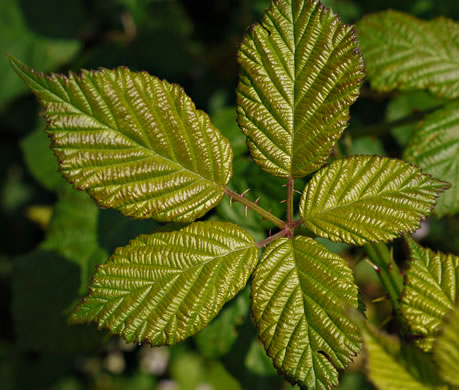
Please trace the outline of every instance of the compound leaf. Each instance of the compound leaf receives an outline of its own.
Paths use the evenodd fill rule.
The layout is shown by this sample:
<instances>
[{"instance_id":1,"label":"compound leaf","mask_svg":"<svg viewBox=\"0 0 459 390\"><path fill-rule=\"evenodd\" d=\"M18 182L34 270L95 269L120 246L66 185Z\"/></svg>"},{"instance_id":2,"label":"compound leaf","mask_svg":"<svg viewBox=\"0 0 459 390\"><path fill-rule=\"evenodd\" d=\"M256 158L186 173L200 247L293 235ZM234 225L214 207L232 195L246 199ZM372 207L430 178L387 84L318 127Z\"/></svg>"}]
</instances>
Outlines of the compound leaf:
<instances>
[{"instance_id":1,"label":"compound leaf","mask_svg":"<svg viewBox=\"0 0 459 390\"><path fill-rule=\"evenodd\" d=\"M459 97L459 24L449 19L443 17L427 22L401 12L390 10L369 15L363 18L357 25L362 49L365 59L367 74L371 82L372 87L380 91L390 91L398 88L403 90L418 89L427 89L438 97L455 98Z\"/></svg>"},{"instance_id":2,"label":"compound leaf","mask_svg":"<svg viewBox=\"0 0 459 390\"><path fill-rule=\"evenodd\" d=\"M437 373L437 369L428 355L413 346L406 344L402 344L398 338L389 335L374 328L371 324L366 321L361 320L362 335L368 358L367 364L368 376L378 389L385 390L420 390L447 389L441 380Z\"/></svg>"},{"instance_id":3,"label":"compound leaf","mask_svg":"<svg viewBox=\"0 0 459 390\"><path fill-rule=\"evenodd\" d=\"M434 179L429 175L422 173L419 168L400 160L376 156L356 156L335 161L315 174L304 190L300 202L300 213L307 228L319 236L337 241L360 245L370 242L385 242L399 236L400 232L414 231L420 224L421 219L429 215L439 193L448 187L447 183Z\"/></svg>"},{"instance_id":4,"label":"compound leaf","mask_svg":"<svg viewBox=\"0 0 459 390\"><path fill-rule=\"evenodd\" d=\"M441 252L434 252L429 249L422 247L413 240L408 240L411 257L409 270L407 271L405 287L401 299L401 311L412 333L419 337L415 343L424 350L430 351L434 342L440 331L446 316L453 310L458 299L457 294L459 290L459 257L451 254L445 254Z\"/></svg>"},{"instance_id":5,"label":"compound leaf","mask_svg":"<svg viewBox=\"0 0 459 390\"><path fill-rule=\"evenodd\" d=\"M337 384L338 378L337 369L344 369L358 350L360 344L358 330L347 316L345 306L358 307L357 288L353 281L352 272L343 259L327 250L324 246L309 238L298 236L293 239L282 238L277 240L266 249L255 272L252 287L252 311L258 332L268 354L273 359L275 367L292 382L297 382L309 389L329 389L332 384Z\"/></svg>"},{"instance_id":6,"label":"compound leaf","mask_svg":"<svg viewBox=\"0 0 459 390\"><path fill-rule=\"evenodd\" d=\"M113 333L122 335L128 342L137 341L147 341L153 345L172 344L183 340L204 328L218 313L224 304L235 296L245 285L256 264L258 251L251 236L235 224L220 222L199 222L190 225L180 231L155 233L150 235L141 235L124 247L118 248L108 262L97 269L89 294L76 308L71 317L72 323L96 322L100 328L107 328Z\"/></svg>"},{"instance_id":7,"label":"compound leaf","mask_svg":"<svg viewBox=\"0 0 459 390\"><path fill-rule=\"evenodd\" d=\"M265 14L260 24L256 24L250 28L239 49L238 58L241 65L239 85L237 89L238 121L241 128L248 138L249 149L255 162L268 172L281 177L302 177L320 168L326 161L330 151L347 125L350 105L356 100L363 77L363 61L359 51L354 28L343 24L334 13L315 0L272 1L272 6Z\"/></svg>"},{"instance_id":8,"label":"compound leaf","mask_svg":"<svg viewBox=\"0 0 459 390\"><path fill-rule=\"evenodd\" d=\"M435 343L433 352L435 360L438 364L440 375L445 381L454 385L459 385L459 369L458 371L459 363L459 309L457 305L456 308L452 314L444 324L442 332Z\"/></svg>"},{"instance_id":9,"label":"compound leaf","mask_svg":"<svg viewBox=\"0 0 459 390\"><path fill-rule=\"evenodd\" d=\"M61 173L79 189L86 190L101 206L115 208L126 215L141 218L152 217L161 221L191 221L203 215L220 201L224 193L224 186L230 180L232 167L232 152L229 142L211 123L207 115L197 108L181 87L158 79L144 72L132 72L123 67L112 70L84 71L79 75L71 73L67 76L56 74L47 75L33 71L10 56L10 61L14 69L36 95L44 109L44 116L48 123L48 133L52 141L52 148L59 161Z\"/></svg>"},{"instance_id":10,"label":"compound leaf","mask_svg":"<svg viewBox=\"0 0 459 390\"><path fill-rule=\"evenodd\" d=\"M433 211L440 216L447 214L453 214L459 212L459 103L455 102L450 104L444 108L436 111L425 118L420 127L416 129L405 152L404 157L406 160L412 162L435 177L446 181L452 184L452 188L448 190L439 197L438 204Z\"/></svg>"}]
</instances>

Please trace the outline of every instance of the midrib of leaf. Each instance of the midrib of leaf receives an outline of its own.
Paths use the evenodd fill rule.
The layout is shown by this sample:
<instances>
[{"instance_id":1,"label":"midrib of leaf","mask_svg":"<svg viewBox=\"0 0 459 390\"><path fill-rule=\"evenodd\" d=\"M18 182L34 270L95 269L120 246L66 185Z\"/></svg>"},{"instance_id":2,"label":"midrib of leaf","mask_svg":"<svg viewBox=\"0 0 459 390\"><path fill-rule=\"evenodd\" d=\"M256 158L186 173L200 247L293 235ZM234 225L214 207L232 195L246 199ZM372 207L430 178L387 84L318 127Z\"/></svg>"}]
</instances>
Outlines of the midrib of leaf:
<instances>
[{"instance_id":1,"label":"midrib of leaf","mask_svg":"<svg viewBox=\"0 0 459 390\"><path fill-rule=\"evenodd\" d=\"M48 93L57 98L59 102L70 106L81 114L100 124L102 127L115 132L119 135L145 151L153 157L160 157L168 161L172 165L176 167L178 171L182 170L187 172L192 176L198 177L200 180L204 180L210 183L214 186L220 185L194 171L192 171L163 155L143 145L133 138L125 134L120 131L115 119L114 120L117 127L113 127L107 124L88 113L84 111L73 103L72 103L70 97L67 101L50 89L44 88L42 84L38 83L26 73L24 72L24 76L28 78L33 83L39 86L41 90L48 94ZM110 112L113 118L115 118L112 113L110 106L104 101L104 103ZM50 132L58 132L58 130L47 130ZM137 120L140 124L136 115L133 115ZM126 163L132 163L132 161L126 161ZM61 80L57 79L60 85ZM61 113L65 116L68 113ZM139 127L144 131L143 126ZM149 136L146 137L149 143ZM87 97L82 92L82 96ZM163 127L164 129L164 124L160 121ZM59 147L60 150L65 148ZM89 76L87 80L91 80ZM65 91L65 87L61 89ZM73 149L72 147L67 149ZM196 164L195 160L193 164ZM135 113L131 110L133 114ZM99 95L101 95L99 91Z\"/></svg>"}]
</instances>

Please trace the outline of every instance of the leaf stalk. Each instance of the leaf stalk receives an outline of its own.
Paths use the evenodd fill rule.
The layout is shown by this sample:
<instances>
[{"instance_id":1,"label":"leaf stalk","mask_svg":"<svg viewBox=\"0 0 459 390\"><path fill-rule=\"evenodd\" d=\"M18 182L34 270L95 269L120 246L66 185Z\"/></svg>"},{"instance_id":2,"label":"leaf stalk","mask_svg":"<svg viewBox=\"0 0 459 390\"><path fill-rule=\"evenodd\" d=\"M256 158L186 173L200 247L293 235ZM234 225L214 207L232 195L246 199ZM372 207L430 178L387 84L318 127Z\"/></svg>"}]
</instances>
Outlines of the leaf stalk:
<instances>
[{"instance_id":1,"label":"leaf stalk","mask_svg":"<svg viewBox=\"0 0 459 390\"><path fill-rule=\"evenodd\" d=\"M225 194L230 197L230 200L239 202L243 204L247 208L252 210L261 216L266 220L271 222L280 229L284 229L286 223L268 211L261 207L255 202L253 202L247 199L243 195L236 192L228 188L225 188Z\"/></svg>"}]
</instances>

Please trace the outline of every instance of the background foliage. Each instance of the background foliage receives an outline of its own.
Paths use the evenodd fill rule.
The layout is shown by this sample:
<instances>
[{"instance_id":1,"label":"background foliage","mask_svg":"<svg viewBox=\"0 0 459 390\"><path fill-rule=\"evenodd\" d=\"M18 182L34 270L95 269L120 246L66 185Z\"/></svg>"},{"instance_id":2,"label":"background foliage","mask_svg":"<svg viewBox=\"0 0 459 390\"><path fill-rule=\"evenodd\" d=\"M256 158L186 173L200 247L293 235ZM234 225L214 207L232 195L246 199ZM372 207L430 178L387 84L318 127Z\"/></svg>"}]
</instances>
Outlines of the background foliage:
<instances>
[{"instance_id":1,"label":"background foliage","mask_svg":"<svg viewBox=\"0 0 459 390\"><path fill-rule=\"evenodd\" d=\"M45 71L61 71L125 65L134 70L145 70L163 79L181 84L200 108L209 112L215 125L231 140L235 153L234 179L229 184L236 190L252 189L247 195L252 201L261 196L260 204L280 217L283 212L284 181L265 174L254 164L250 163L244 136L235 123L235 90L237 83L236 51L247 26L260 18L268 4L268 0L224 0L206 3L205 11L184 0L67 0L3 0L0 5L0 83L1 179L0 211L2 219L0 239L0 301L2 316L0 324L0 374L3 389L223 389L290 389L276 373L255 335L248 308L249 290L245 289L206 330L190 340L170 348L132 345L106 335L88 326L67 327L65 321L73 305L84 293L96 265L104 262L114 249L140 234L173 227L162 227L152 220L134 221L113 210L100 210L85 193L73 191L56 172L57 164L48 149L48 140L38 115L38 105L8 65L4 52L13 54L34 68ZM360 98L351 109L351 123L335 151L336 155L367 154L402 157L414 124L392 127L383 124L438 105L445 101L426 92L400 92L378 93L365 84ZM351 264L371 321L391 333L397 333L400 325L391 315L391 304L385 299L377 299L385 294L362 249L323 241L330 249L344 257ZM354 23L370 12L393 8L424 19L445 15L453 19L459 19L459 10L455 0L436 1L432 0L329 0L323 2L333 8L345 22ZM417 235L423 245L444 252L459 253L459 221L457 217L429 217ZM248 229L257 240L263 238L269 225L251 212L246 218L242 204L231 207L226 199L205 218L232 221ZM340 389L372 389L364 375L362 354L341 379ZM394 243L395 257L404 269L409 249L402 239ZM302 180L297 180L299 191L305 186Z\"/></svg>"}]
</instances>

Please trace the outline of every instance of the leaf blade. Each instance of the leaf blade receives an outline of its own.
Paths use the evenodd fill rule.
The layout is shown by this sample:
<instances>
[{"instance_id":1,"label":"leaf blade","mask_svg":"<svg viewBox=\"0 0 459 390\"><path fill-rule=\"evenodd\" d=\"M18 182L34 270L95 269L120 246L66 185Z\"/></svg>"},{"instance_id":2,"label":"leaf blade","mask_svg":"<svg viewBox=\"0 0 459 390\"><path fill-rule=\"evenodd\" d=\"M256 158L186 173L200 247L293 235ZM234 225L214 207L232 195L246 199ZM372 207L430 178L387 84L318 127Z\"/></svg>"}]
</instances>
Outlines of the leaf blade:
<instances>
[{"instance_id":1,"label":"leaf blade","mask_svg":"<svg viewBox=\"0 0 459 390\"><path fill-rule=\"evenodd\" d=\"M232 151L228 140L213 126L205 113L196 109L194 104L181 88L143 72L131 72L126 68L118 68L114 70L84 71L78 76L71 72L68 77L56 74L44 75L31 70L14 58L9 57L13 68L35 94L44 108L44 116L48 123L48 133L52 141L52 148L59 161L60 169L65 178L79 188L87 191L101 206L116 208L126 215L141 218L152 217L161 221L189 222L203 215L220 201L232 172Z\"/></svg>"},{"instance_id":2,"label":"leaf blade","mask_svg":"<svg viewBox=\"0 0 459 390\"><path fill-rule=\"evenodd\" d=\"M446 390L447 388L442 382L433 363L428 355L410 345L401 343L399 339L376 329L375 327L366 321L360 320L360 325L366 351L368 355L367 368L369 377L376 387L382 390L396 390L400 389L415 390L426 390L431 389Z\"/></svg>"},{"instance_id":3,"label":"leaf blade","mask_svg":"<svg viewBox=\"0 0 459 390\"><path fill-rule=\"evenodd\" d=\"M365 17L357 24L362 50L366 64L366 70L373 88L380 91L390 91L394 89L410 90L415 89L427 89L435 95L452 99L459 97L459 64L457 60L459 53L459 25L453 21L443 17L427 22L401 12L390 10L369 15Z\"/></svg>"},{"instance_id":4,"label":"leaf blade","mask_svg":"<svg viewBox=\"0 0 459 390\"><path fill-rule=\"evenodd\" d=\"M409 144L404 153L404 158L420 167L426 172L440 179L451 183L452 187L440 196L438 203L433 211L440 216L447 215L453 215L459 211L459 103L455 102L427 116L411 137Z\"/></svg>"},{"instance_id":5,"label":"leaf blade","mask_svg":"<svg viewBox=\"0 0 459 390\"><path fill-rule=\"evenodd\" d=\"M416 344L425 351L430 351L434 342L438 335L445 317L453 310L458 299L456 293L459 289L459 257L451 254L445 254L441 252L434 252L427 248L423 248L413 240L408 241L411 256L410 267L407 272L405 287L401 299L401 312L413 334L422 337L416 340Z\"/></svg>"},{"instance_id":6,"label":"leaf blade","mask_svg":"<svg viewBox=\"0 0 459 390\"><path fill-rule=\"evenodd\" d=\"M275 367L283 373L292 383L297 382L312 389L326 389L337 383L338 377L337 369L344 369L358 350L360 342L357 329L347 316L342 303L353 307L358 307L357 288L353 281L352 273L343 260L312 239L299 236L292 240L284 238L277 240L266 249L254 274L252 286L252 311L260 338L264 344L268 354L273 360Z\"/></svg>"},{"instance_id":7,"label":"leaf blade","mask_svg":"<svg viewBox=\"0 0 459 390\"><path fill-rule=\"evenodd\" d=\"M434 358L437 363L441 377L450 384L459 385L459 372L457 368L459 365L459 310L457 305L456 308L448 319L444 322L444 326L441 334L436 341L433 352L434 354Z\"/></svg>"},{"instance_id":8,"label":"leaf blade","mask_svg":"<svg viewBox=\"0 0 459 390\"><path fill-rule=\"evenodd\" d=\"M385 242L398 236L401 231L412 231L418 227L422 218L429 214L439 193L448 187L447 183L434 179L429 175L423 173L416 167L403 161L379 156L356 156L335 161L315 174L304 190L300 202L300 213L307 228L320 236L331 240L360 245L370 242Z\"/></svg>"},{"instance_id":9,"label":"leaf blade","mask_svg":"<svg viewBox=\"0 0 459 390\"><path fill-rule=\"evenodd\" d=\"M245 231L230 223L216 222L197 222L177 232L158 233L140 236L125 247L119 248L107 263L99 267L90 288L90 293L75 310L71 317L72 323L97 322L99 327L109 328L112 333L121 334L128 341L147 341L153 345L172 344L183 340L201 330L215 317L225 303L236 295L239 290L243 288L256 264L258 251L252 238Z\"/></svg>"},{"instance_id":10,"label":"leaf blade","mask_svg":"<svg viewBox=\"0 0 459 390\"><path fill-rule=\"evenodd\" d=\"M320 168L326 160L331 149L347 125L350 105L356 100L363 75L363 61L359 52L353 28L342 24L334 13L317 1L307 0L290 0L286 1L274 1L260 23L250 28L239 49L238 60L241 66L240 79L237 91L238 123L247 137L249 148L254 161L269 173L283 177L302 177Z\"/></svg>"}]
</instances>

